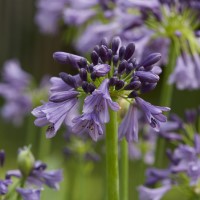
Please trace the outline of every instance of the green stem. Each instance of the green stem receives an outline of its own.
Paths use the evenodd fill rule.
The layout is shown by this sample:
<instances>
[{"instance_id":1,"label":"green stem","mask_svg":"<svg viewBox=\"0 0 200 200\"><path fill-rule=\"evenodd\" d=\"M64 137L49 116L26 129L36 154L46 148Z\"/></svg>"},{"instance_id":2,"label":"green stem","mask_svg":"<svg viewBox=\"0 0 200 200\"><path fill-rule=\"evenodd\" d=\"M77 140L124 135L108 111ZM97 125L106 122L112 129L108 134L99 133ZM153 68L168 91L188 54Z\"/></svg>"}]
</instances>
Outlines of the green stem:
<instances>
[{"instance_id":1,"label":"green stem","mask_svg":"<svg viewBox=\"0 0 200 200\"><path fill-rule=\"evenodd\" d=\"M27 128L26 133L26 140L25 142L27 143L25 143L27 146L31 144L33 147L34 149L34 144L37 136L36 131L36 129L33 122L34 120L32 115L30 115L27 120L27 125L26 130Z\"/></svg>"},{"instance_id":2,"label":"green stem","mask_svg":"<svg viewBox=\"0 0 200 200\"><path fill-rule=\"evenodd\" d=\"M170 46L169 50L168 63L164 70L162 83L161 92L160 105L162 106L166 106L170 107L171 106L173 91L173 85L169 84L168 83L168 79L174 68L176 64L177 57L177 53L176 48L172 40ZM158 137L156 148L156 152L155 165L157 167L163 167L163 159L165 154L166 140L160 137Z\"/></svg>"},{"instance_id":3,"label":"green stem","mask_svg":"<svg viewBox=\"0 0 200 200\"><path fill-rule=\"evenodd\" d=\"M129 162L128 155L128 144L125 138L121 141L121 171L120 169L121 174L120 189L121 191L120 195L120 199L124 200L128 200L129 199L128 196L128 180L129 182L128 177L129 164L128 160Z\"/></svg>"},{"instance_id":4,"label":"green stem","mask_svg":"<svg viewBox=\"0 0 200 200\"><path fill-rule=\"evenodd\" d=\"M38 154L38 158L44 161L45 157L46 159L47 157L50 153L51 147L51 139L47 139L45 135L46 129L42 128L41 130L39 142Z\"/></svg>"},{"instance_id":5,"label":"green stem","mask_svg":"<svg viewBox=\"0 0 200 200\"><path fill-rule=\"evenodd\" d=\"M119 180L118 161L118 128L117 117L117 113L111 110L110 113L110 120L108 124L106 124L106 161L107 167L106 165L107 189L107 200L119 200Z\"/></svg>"}]
</instances>

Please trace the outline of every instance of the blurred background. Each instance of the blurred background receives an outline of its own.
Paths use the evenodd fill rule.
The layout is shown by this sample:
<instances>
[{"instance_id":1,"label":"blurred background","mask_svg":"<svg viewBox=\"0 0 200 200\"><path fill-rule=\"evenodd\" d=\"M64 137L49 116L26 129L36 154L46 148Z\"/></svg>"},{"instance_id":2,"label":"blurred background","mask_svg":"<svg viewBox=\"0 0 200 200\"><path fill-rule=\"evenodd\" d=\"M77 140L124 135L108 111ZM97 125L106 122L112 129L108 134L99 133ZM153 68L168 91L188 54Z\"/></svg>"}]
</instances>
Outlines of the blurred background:
<instances>
[{"instance_id":1,"label":"blurred background","mask_svg":"<svg viewBox=\"0 0 200 200\"><path fill-rule=\"evenodd\" d=\"M36 0L0 0L0 66L2 70L4 62L10 59L18 59L22 68L33 76L38 83L44 75L57 76L59 72L64 71L73 73L73 69L68 66L57 64L52 58L53 52L60 50L70 52L76 52L69 43L67 47L64 41L67 36L58 32L56 35L44 35L40 33L34 21L36 6L35 8ZM63 150L66 145L61 129L58 134L51 140L51 155L46 160L50 169L59 168L64 162L67 168L71 168L69 173L64 173L65 177L65 181L61 185L61 190L57 192L55 191L45 190L44 194L42 194L43 199L60 199L70 190L72 190L75 196L72 200L80 199L80 192L83 199L88 200L93 199L98 200L103 199L104 195L103 191L104 185L104 180L102 174L105 174L105 167L103 149L100 150L101 153L99 162L88 162L83 168L74 170L74 166L78 164L76 157L63 155ZM1 117L0 126L0 149L4 149L6 153L6 162L4 168L0 169L0 177L2 177L6 169L16 169L16 159L18 148L22 147L26 144L27 124L30 123L30 117L26 117L25 122L20 126L15 126L8 122L10 121L5 122ZM174 92L172 106L172 111L182 116L184 112L185 108L194 108L198 106L200 101L200 91L181 91L175 90ZM145 167L143 163L139 161L135 161L130 163L130 199L134 199L133 194L137 196L135 193L136 187L131 186L141 184L144 180L144 174L137 174L137 170ZM158 103L158 99L160 92L166 92L164 91L160 91L160 83L156 90L151 93L151 102L154 104ZM33 127L39 139L40 128L34 127ZM72 180L77 182L77 188L71 188ZM90 144L95 146L95 148L102 148L100 144ZM33 153L37 148L37 141L33 147ZM1 97L0 102L3 106L4 101ZM83 178L79 181L80 176ZM134 178L139 175L141 177ZM34 120L32 117L32 124Z\"/></svg>"}]
</instances>

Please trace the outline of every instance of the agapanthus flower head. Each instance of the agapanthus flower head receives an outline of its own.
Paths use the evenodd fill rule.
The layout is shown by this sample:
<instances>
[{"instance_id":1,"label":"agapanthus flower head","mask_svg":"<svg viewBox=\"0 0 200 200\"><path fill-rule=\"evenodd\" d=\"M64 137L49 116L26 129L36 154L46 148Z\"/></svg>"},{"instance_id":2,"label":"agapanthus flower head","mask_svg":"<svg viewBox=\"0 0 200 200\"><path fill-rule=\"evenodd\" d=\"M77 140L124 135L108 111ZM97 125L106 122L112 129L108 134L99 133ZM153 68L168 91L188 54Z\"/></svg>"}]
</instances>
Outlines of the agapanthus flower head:
<instances>
[{"instance_id":1,"label":"agapanthus flower head","mask_svg":"<svg viewBox=\"0 0 200 200\"><path fill-rule=\"evenodd\" d=\"M135 48L134 43L130 43L125 46L121 45L121 40L118 36L113 38L110 44L107 39L103 39L100 44L95 46L91 54L91 61L79 56L63 52L55 52L53 56L55 60L63 64L71 64L80 72L75 76L62 72L59 74L60 78L55 77L51 78L52 86L50 89L50 94L49 101L45 103L41 106L33 110L32 114L37 117L34 123L38 126L42 126L49 125L47 132L47 137L53 137L62 124L79 102L79 97L84 96L84 104L81 116L74 117L71 121L72 131L79 133L88 132L95 142L103 133L104 124L109 122L110 118L109 113L109 109L110 109L116 112L121 108L117 101L123 99L142 108L145 113L152 127L159 129L159 122L166 122L166 117L161 113L164 111L169 111L169 108L156 106L152 105L138 97L141 93L148 92L153 89L159 80L160 68L154 65L160 60L161 56L159 53L153 53L144 58L139 63L134 56ZM120 134L122 138L125 134L128 140L137 140L137 108L132 109L132 104L126 118L130 121L128 130L124 132L123 128L120 128ZM133 128L131 122L134 117L135 123Z\"/></svg>"}]
</instances>

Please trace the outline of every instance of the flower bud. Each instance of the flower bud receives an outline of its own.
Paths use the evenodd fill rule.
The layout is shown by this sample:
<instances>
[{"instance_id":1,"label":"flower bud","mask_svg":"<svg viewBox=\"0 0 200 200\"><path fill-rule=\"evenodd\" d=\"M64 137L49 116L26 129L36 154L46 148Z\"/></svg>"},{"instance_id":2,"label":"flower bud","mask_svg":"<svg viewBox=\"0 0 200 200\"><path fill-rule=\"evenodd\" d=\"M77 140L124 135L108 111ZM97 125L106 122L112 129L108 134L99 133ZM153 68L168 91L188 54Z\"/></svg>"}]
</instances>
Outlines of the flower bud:
<instances>
[{"instance_id":1,"label":"flower bud","mask_svg":"<svg viewBox=\"0 0 200 200\"><path fill-rule=\"evenodd\" d=\"M132 91L128 96L128 98L134 98L138 96L138 93L136 91Z\"/></svg>"},{"instance_id":2,"label":"flower bud","mask_svg":"<svg viewBox=\"0 0 200 200\"><path fill-rule=\"evenodd\" d=\"M127 60L132 57L133 54L135 50L135 46L134 43L129 43L126 48L124 55L124 59Z\"/></svg>"},{"instance_id":3,"label":"flower bud","mask_svg":"<svg viewBox=\"0 0 200 200\"><path fill-rule=\"evenodd\" d=\"M103 46L101 46L99 50L99 55L103 62L106 62L108 57L107 56L107 49Z\"/></svg>"},{"instance_id":4,"label":"flower bud","mask_svg":"<svg viewBox=\"0 0 200 200\"><path fill-rule=\"evenodd\" d=\"M123 82L125 81L119 80L117 81L116 82L115 89L118 90L120 90L122 87L123 89L123 87L125 83Z\"/></svg>"},{"instance_id":5,"label":"flower bud","mask_svg":"<svg viewBox=\"0 0 200 200\"><path fill-rule=\"evenodd\" d=\"M128 65L127 61L125 60L123 60L119 65L118 70L118 74L124 73L123 72L126 68Z\"/></svg>"},{"instance_id":6,"label":"flower bud","mask_svg":"<svg viewBox=\"0 0 200 200\"><path fill-rule=\"evenodd\" d=\"M113 57L113 61L112 59L114 65L116 66L119 60L119 56L118 55L114 55Z\"/></svg>"},{"instance_id":7,"label":"flower bud","mask_svg":"<svg viewBox=\"0 0 200 200\"><path fill-rule=\"evenodd\" d=\"M126 50L125 46L121 46L119 50L119 58L122 60L124 56L125 50Z\"/></svg>"},{"instance_id":8,"label":"flower bud","mask_svg":"<svg viewBox=\"0 0 200 200\"><path fill-rule=\"evenodd\" d=\"M25 177L28 176L31 172L34 166L35 160L33 155L30 150L30 147L24 147L24 148L19 150L17 161L18 163L18 167L21 172Z\"/></svg>"},{"instance_id":9,"label":"flower bud","mask_svg":"<svg viewBox=\"0 0 200 200\"><path fill-rule=\"evenodd\" d=\"M114 86L116 83L118 79L117 77L111 77L109 81L109 86Z\"/></svg>"},{"instance_id":10,"label":"flower bud","mask_svg":"<svg viewBox=\"0 0 200 200\"><path fill-rule=\"evenodd\" d=\"M79 72L80 76L83 81L87 81L87 73L86 69L82 68L81 68Z\"/></svg>"},{"instance_id":11,"label":"flower bud","mask_svg":"<svg viewBox=\"0 0 200 200\"><path fill-rule=\"evenodd\" d=\"M145 71L137 71L136 70L135 75L139 77L141 81L143 81L151 83L155 83L159 81L159 76L155 74L151 73L153 72Z\"/></svg>"},{"instance_id":12,"label":"flower bud","mask_svg":"<svg viewBox=\"0 0 200 200\"><path fill-rule=\"evenodd\" d=\"M98 59L99 57L97 53L95 52L97 51L93 51L91 54L91 59L94 65L97 65L98 63Z\"/></svg>"},{"instance_id":13,"label":"flower bud","mask_svg":"<svg viewBox=\"0 0 200 200\"><path fill-rule=\"evenodd\" d=\"M118 49L121 42L121 39L118 37L114 37L112 40L112 44L111 44L113 55L115 55L116 54Z\"/></svg>"},{"instance_id":14,"label":"flower bud","mask_svg":"<svg viewBox=\"0 0 200 200\"><path fill-rule=\"evenodd\" d=\"M60 72L62 73L59 73L60 78L66 83L70 86L74 88L76 88L77 87L75 78L71 75L68 74L64 72Z\"/></svg>"},{"instance_id":15,"label":"flower bud","mask_svg":"<svg viewBox=\"0 0 200 200\"><path fill-rule=\"evenodd\" d=\"M108 42L107 38L103 38L100 43L100 45L104 45L104 46L108 47Z\"/></svg>"},{"instance_id":16,"label":"flower bud","mask_svg":"<svg viewBox=\"0 0 200 200\"><path fill-rule=\"evenodd\" d=\"M86 68L87 66L87 60L83 58L79 60L78 63L79 68Z\"/></svg>"},{"instance_id":17,"label":"flower bud","mask_svg":"<svg viewBox=\"0 0 200 200\"><path fill-rule=\"evenodd\" d=\"M144 70L150 70L152 65L158 62L161 58L161 54L159 53L153 53L149 55L149 56L139 65L142 66L146 69Z\"/></svg>"},{"instance_id":18,"label":"flower bud","mask_svg":"<svg viewBox=\"0 0 200 200\"><path fill-rule=\"evenodd\" d=\"M0 150L0 166L1 168L4 164L5 158L5 151L4 150Z\"/></svg>"}]
</instances>

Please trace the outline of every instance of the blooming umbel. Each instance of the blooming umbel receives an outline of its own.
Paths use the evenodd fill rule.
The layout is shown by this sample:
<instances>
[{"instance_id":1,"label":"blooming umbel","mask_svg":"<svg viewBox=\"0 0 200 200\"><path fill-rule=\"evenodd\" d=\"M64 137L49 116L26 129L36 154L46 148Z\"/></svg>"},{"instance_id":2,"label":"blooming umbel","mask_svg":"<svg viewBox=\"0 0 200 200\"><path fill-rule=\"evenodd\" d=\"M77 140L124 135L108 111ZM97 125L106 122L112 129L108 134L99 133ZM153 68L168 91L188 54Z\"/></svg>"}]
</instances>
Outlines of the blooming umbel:
<instances>
[{"instance_id":1,"label":"blooming umbel","mask_svg":"<svg viewBox=\"0 0 200 200\"><path fill-rule=\"evenodd\" d=\"M116 102L120 99L124 99L131 103L129 111L124 121L129 121L127 129L123 128L126 122L122 122L119 130L121 139L125 134L128 141L137 140L137 115L136 106L139 106L144 112L151 126L157 130L159 129L159 122L163 122L166 121L166 117L161 113L164 111L169 111L169 108L154 106L138 97L140 93L144 93L154 89L159 79L159 74L162 70L157 66L153 66L160 60L161 56L158 52L151 54L141 61L139 63L133 55L135 50L135 43L130 43L126 46L121 46L121 41L119 37L112 38L111 44L108 44L107 40L104 38L98 46L97 44L91 54L91 62L80 56L62 52L57 52L53 54L54 59L61 63L72 64L80 73L74 76L73 76L64 72L59 73L59 78L55 77L51 78L52 86L50 89L50 94L49 101L38 107L33 110L32 114L38 118L35 121L35 125L40 126L48 125L47 133L47 137L53 137L62 124L71 114L73 110L77 108L80 97L83 96L84 98L83 112L81 116L75 116L71 121L72 131L80 134L87 131L91 137L96 141L99 136L103 134L104 124L109 122L110 118L109 113L109 109L110 109L116 112L120 109L120 105Z\"/></svg>"}]
</instances>

